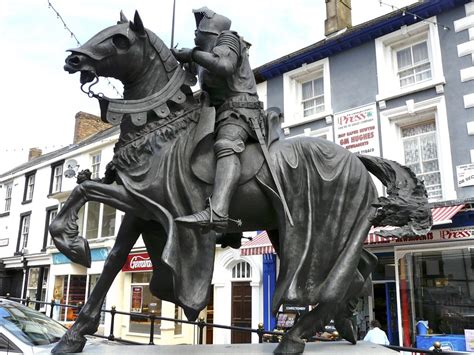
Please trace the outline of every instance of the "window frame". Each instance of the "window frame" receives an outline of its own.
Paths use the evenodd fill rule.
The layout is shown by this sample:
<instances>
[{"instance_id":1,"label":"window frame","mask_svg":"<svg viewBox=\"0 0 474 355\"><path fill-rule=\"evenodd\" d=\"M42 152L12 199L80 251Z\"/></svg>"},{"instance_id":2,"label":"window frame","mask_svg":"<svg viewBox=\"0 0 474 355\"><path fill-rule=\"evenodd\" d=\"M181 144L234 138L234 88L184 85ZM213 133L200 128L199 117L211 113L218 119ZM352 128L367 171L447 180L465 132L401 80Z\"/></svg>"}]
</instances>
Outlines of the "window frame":
<instances>
[{"instance_id":1,"label":"window frame","mask_svg":"<svg viewBox=\"0 0 474 355\"><path fill-rule=\"evenodd\" d=\"M82 236L88 240L89 242L93 240L98 240L104 238L115 237L117 230L117 224L118 216L117 214L118 210L114 208L115 212L114 231L113 235L109 235L105 236L103 234L104 210L105 205L102 203L90 201L84 205L83 209L82 222L79 227L79 231L82 231ZM97 237L92 238L88 238L87 233L89 221L89 207L91 202L99 204L98 221L97 228ZM114 207L109 206L108 207L112 208ZM77 219L80 220L80 217ZM80 212L77 213L80 214Z\"/></svg>"},{"instance_id":2,"label":"window frame","mask_svg":"<svg viewBox=\"0 0 474 355\"><path fill-rule=\"evenodd\" d=\"M91 170L91 179L96 179L100 178L100 168L102 160L102 151L98 151L90 154ZM98 156L98 162L95 160Z\"/></svg>"},{"instance_id":3,"label":"window frame","mask_svg":"<svg viewBox=\"0 0 474 355\"><path fill-rule=\"evenodd\" d=\"M34 192L36 180L36 170L25 174L25 183L23 199L23 204L28 203L32 201L34 196ZM31 178L32 179L32 183L30 183Z\"/></svg>"},{"instance_id":4,"label":"window frame","mask_svg":"<svg viewBox=\"0 0 474 355\"><path fill-rule=\"evenodd\" d=\"M409 26L403 26L398 30L375 39L375 44L378 88L379 90L375 100L380 101L397 97L429 88L445 83L445 79L443 71L441 51L438 29L433 23L437 22L436 17L432 17L423 22L419 22ZM398 75L398 69L396 51L418 44L424 41L427 41L428 53L428 57L430 61L431 75L431 79L422 81L411 85L400 87L400 81Z\"/></svg>"},{"instance_id":5,"label":"window frame","mask_svg":"<svg viewBox=\"0 0 474 355\"><path fill-rule=\"evenodd\" d=\"M27 249L28 240L30 232L31 222L31 211L27 211L29 212L21 213L20 216L20 221L17 242L15 255L23 254L23 249ZM24 229L25 225L25 221L28 221L28 230L26 234L26 239L25 236ZM23 246L20 248L21 244Z\"/></svg>"},{"instance_id":6,"label":"window frame","mask_svg":"<svg viewBox=\"0 0 474 355\"><path fill-rule=\"evenodd\" d=\"M44 233L43 246L41 250L42 251L44 252L48 246L54 246L51 236L49 232L49 225L51 224L52 220L52 216L54 212L56 212L56 216L59 211L59 209L57 205L53 206L51 206L46 208L45 228Z\"/></svg>"},{"instance_id":7,"label":"window frame","mask_svg":"<svg viewBox=\"0 0 474 355\"><path fill-rule=\"evenodd\" d=\"M330 80L329 59L325 58L316 62L309 64L305 64L301 67L286 73L283 76L284 104L284 120L282 124L282 128L297 126L306 123L324 118L333 114L331 97ZM315 80L322 77L323 84L324 110L305 117L304 114L302 94L302 84Z\"/></svg>"},{"instance_id":8,"label":"window frame","mask_svg":"<svg viewBox=\"0 0 474 355\"><path fill-rule=\"evenodd\" d=\"M444 96L438 96L433 98L415 103L409 99L404 106L400 106L393 109L380 111L380 128L383 133L383 139L381 139L382 149L384 158L404 163L404 154L400 127L403 127L434 119L436 126L436 131L438 154L438 160L441 177L442 200L457 200L457 195L454 182L452 157L446 108L446 104Z\"/></svg>"},{"instance_id":9,"label":"window frame","mask_svg":"<svg viewBox=\"0 0 474 355\"><path fill-rule=\"evenodd\" d=\"M9 213L11 209L12 196L13 186L13 181L10 181L4 184L5 191L4 206L4 213ZM8 204L8 209L7 207Z\"/></svg>"},{"instance_id":10,"label":"window frame","mask_svg":"<svg viewBox=\"0 0 474 355\"><path fill-rule=\"evenodd\" d=\"M49 193L52 194L57 193L62 191L62 185L63 179L62 179L64 172L64 160L62 160L51 165L51 177L50 182ZM56 169L58 168L61 167L61 174L58 176L56 173ZM58 180L60 180L60 184L59 189L56 189L57 184ZM60 179L57 178L60 177Z\"/></svg>"}]
</instances>

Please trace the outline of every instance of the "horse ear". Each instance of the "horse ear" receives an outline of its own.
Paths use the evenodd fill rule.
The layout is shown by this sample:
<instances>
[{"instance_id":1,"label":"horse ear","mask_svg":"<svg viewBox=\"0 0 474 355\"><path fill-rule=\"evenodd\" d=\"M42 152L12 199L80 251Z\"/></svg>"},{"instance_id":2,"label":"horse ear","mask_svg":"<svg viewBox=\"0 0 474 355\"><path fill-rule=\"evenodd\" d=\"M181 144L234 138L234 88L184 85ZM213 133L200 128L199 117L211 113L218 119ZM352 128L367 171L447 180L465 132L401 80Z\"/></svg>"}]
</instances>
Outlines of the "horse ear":
<instances>
[{"instance_id":1,"label":"horse ear","mask_svg":"<svg viewBox=\"0 0 474 355\"><path fill-rule=\"evenodd\" d=\"M117 23L117 24L121 24L128 23L129 21L124 14L123 11L120 11L120 19Z\"/></svg>"},{"instance_id":2,"label":"horse ear","mask_svg":"<svg viewBox=\"0 0 474 355\"><path fill-rule=\"evenodd\" d=\"M146 34L144 26L139 14L138 11L135 11L134 19L133 23L131 20L130 25L130 27L133 31L138 33L139 34L144 35Z\"/></svg>"}]
</instances>

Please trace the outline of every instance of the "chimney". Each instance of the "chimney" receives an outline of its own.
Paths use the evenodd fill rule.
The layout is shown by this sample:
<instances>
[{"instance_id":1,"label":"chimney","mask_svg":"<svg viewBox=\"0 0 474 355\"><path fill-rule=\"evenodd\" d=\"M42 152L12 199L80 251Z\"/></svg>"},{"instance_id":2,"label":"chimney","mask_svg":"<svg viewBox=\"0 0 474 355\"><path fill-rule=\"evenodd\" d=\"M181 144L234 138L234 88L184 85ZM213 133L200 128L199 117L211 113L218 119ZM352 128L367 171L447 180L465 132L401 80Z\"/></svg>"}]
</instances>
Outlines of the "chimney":
<instances>
[{"instance_id":1,"label":"chimney","mask_svg":"<svg viewBox=\"0 0 474 355\"><path fill-rule=\"evenodd\" d=\"M30 148L29 151L28 157L28 161L30 161L42 155L42 151L41 149L34 147L36 148Z\"/></svg>"},{"instance_id":2,"label":"chimney","mask_svg":"<svg viewBox=\"0 0 474 355\"><path fill-rule=\"evenodd\" d=\"M352 28L351 11L351 0L326 0L326 14L327 18L325 21L325 36L329 36L347 28Z\"/></svg>"},{"instance_id":3,"label":"chimney","mask_svg":"<svg viewBox=\"0 0 474 355\"><path fill-rule=\"evenodd\" d=\"M83 112L78 112L75 117L75 123L73 143L76 144L95 134L111 127L111 125L102 121L100 117L90 114Z\"/></svg>"}]
</instances>

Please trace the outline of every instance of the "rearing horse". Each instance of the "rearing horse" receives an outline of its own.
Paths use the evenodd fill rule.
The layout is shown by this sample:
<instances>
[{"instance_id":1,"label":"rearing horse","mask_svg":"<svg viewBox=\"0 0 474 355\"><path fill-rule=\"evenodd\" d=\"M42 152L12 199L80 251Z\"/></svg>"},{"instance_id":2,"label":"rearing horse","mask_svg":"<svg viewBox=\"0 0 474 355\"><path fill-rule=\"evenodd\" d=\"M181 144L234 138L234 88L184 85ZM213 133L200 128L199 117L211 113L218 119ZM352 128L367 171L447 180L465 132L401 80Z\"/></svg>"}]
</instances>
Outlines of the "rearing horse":
<instances>
[{"instance_id":1,"label":"rearing horse","mask_svg":"<svg viewBox=\"0 0 474 355\"><path fill-rule=\"evenodd\" d=\"M93 334L98 327L101 307L108 289L141 233L154 267L150 290L155 296L182 306L188 319L194 319L206 305L213 270L216 234L177 226L173 218L202 210L212 188L214 165L212 146L215 110L207 105L206 100L196 101L190 88L194 77L181 67L161 40L144 26L137 12L134 22L129 21L122 15L118 24L104 30L67 56L65 69L71 73L81 72L81 83L86 84L98 76L114 77L124 83L124 100L113 100L99 96L103 120L120 125L120 136L115 148L113 161L109 164L104 182L84 181L75 188L51 225L50 231L57 248L74 262L90 267L90 254L87 240L79 236L76 221L79 209L88 201L105 203L126 213L97 285L75 323L55 348L56 352L80 352L85 344L85 334ZM232 200L230 215L241 220L241 225L231 225L227 233L232 234L250 230L266 230L280 259L280 271L273 300L273 312L277 311L281 304L317 305L312 311L302 316L277 347L274 353L301 353L304 349L304 341L333 319L342 337L355 344L356 336L349 319L352 302L370 281L370 274L376 263L376 257L363 249L363 243L372 225L404 226L390 235L414 235L426 233L432 222L423 185L410 170L394 162L374 157L358 156L327 140L306 137L279 141L278 115L269 114L266 126L269 151L295 224L288 223L269 171L256 144L250 144L241 156L243 171L239 186ZM387 186L388 197L378 198L369 170Z\"/></svg>"}]
</instances>

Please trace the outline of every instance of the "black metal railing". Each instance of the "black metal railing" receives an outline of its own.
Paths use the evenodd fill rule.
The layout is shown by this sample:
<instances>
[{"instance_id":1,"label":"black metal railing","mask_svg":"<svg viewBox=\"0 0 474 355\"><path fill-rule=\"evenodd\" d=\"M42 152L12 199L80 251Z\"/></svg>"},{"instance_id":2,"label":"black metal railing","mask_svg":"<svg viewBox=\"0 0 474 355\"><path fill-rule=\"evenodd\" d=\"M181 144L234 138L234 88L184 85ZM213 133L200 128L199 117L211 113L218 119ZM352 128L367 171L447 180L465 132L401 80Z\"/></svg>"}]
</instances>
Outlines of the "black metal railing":
<instances>
[{"instance_id":1,"label":"black metal railing","mask_svg":"<svg viewBox=\"0 0 474 355\"><path fill-rule=\"evenodd\" d=\"M203 335L206 327L225 329L233 331L257 333L259 339L259 343L263 342L264 335L268 335L274 339L280 339L284 332L278 331L268 331L264 330L262 322L258 324L258 329L254 329L245 327L229 326L205 322L203 318L199 318L198 322L158 316L152 312L149 314L130 312L117 311L114 305L110 310L102 309L101 312L110 313L111 317L110 327L110 331L108 336L98 334L94 334L94 336L114 341L137 345L146 345L146 344L118 338L114 335L115 315L122 315L148 319L150 322L150 329L148 345L154 345L154 330L156 321L166 321L185 324L189 324L198 328L198 344L203 344ZM25 299L12 297L8 293L5 297L0 297L22 303L27 306L33 303L50 307L49 313L49 317L53 319L53 313L54 307L60 307L77 309L79 313L82 308L83 304L75 305L71 305L59 303L54 300L50 302L32 300L28 297ZM468 352L442 351L440 342L433 342L434 349L430 350L407 347L403 347L391 345L384 346L392 350L422 354L440 354L438 353L458 355L469 354ZM335 331L330 338L316 337L312 337L312 341L333 341L338 339L338 335Z\"/></svg>"}]
</instances>

